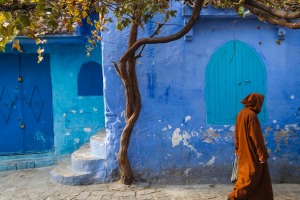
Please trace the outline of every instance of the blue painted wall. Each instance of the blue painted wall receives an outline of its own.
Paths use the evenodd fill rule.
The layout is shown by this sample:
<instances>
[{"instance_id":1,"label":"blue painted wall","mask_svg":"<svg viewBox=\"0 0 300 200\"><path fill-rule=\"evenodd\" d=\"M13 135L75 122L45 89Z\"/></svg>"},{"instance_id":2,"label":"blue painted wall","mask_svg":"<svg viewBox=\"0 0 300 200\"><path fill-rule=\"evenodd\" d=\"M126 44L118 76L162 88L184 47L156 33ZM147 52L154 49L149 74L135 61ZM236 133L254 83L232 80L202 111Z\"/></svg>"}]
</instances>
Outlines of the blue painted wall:
<instances>
[{"instance_id":1,"label":"blue painted wall","mask_svg":"<svg viewBox=\"0 0 300 200\"><path fill-rule=\"evenodd\" d=\"M42 45L45 49L45 53L49 53L50 57L50 65L52 89L52 105L53 113L51 113L53 120L54 143L53 147L54 151L46 154L37 154L13 156L0 156L0 170L14 169L31 167L35 167L52 164L55 162L56 157L66 153L70 153L77 149L83 144L89 141L90 137L102 129L104 129L104 107L103 96L78 96L77 79L81 67L85 62L92 61L102 64L101 45L92 52L90 57L86 57L86 43L83 37L71 36L56 36L47 38L47 44ZM21 38L20 43L23 50L23 54L36 53L38 48L33 41L29 39ZM6 53L19 53L16 51L11 51L11 46L8 46ZM25 160L23 164L14 164L15 160ZM42 158L46 158L46 161L38 162ZM11 167L6 163L12 160ZM31 160L31 164L26 161Z\"/></svg>"},{"instance_id":2,"label":"blue painted wall","mask_svg":"<svg viewBox=\"0 0 300 200\"><path fill-rule=\"evenodd\" d=\"M227 16L222 12L203 10L204 17L200 18L191 32L187 35L186 40L182 39L167 44L147 45L137 68L137 74L142 101L142 110L132 134L129 150L129 156L134 176L143 180L157 182L229 182L232 161L234 157L233 140L234 124L225 124L221 125L207 124L206 117L205 75L207 66L212 55L224 44L229 41L238 40L247 44L259 55L266 68L267 81L265 102L267 111L267 119L262 126L270 156L269 162L273 181L299 182L300 178L300 81L299 77L300 71L300 30L287 30L285 38L280 45L276 44L278 27L261 22L254 18L241 19L234 15ZM118 170L116 156L119 149L119 139L124 123L125 98L123 84L112 66L111 61L117 61L126 49L128 32L117 32L112 24L108 32L103 33L103 52L105 109L105 115L108 138L108 173L114 176ZM173 7L178 9L178 16L169 23L179 25L165 26L161 31L162 36L179 30L188 16L190 8L181 12L182 5L178 4ZM140 37L149 35L154 32L156 27L149 23L141 33Z\"/></svg>"}]
</instances>

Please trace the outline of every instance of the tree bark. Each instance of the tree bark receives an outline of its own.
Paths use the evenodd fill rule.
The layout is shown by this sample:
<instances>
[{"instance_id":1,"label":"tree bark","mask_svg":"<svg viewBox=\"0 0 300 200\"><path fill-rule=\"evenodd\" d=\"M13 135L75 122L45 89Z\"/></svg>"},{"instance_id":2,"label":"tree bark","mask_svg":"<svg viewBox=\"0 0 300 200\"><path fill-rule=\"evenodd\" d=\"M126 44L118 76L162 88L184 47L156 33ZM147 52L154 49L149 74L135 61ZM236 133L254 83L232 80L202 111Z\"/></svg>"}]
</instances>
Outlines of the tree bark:
<instances>
[{"instance_id":1,"label":"tree bark","mask_svg":"<svg viewBox=\"0 0 300 200\"><path fill-rule=\"evenodd\" d=\"M258 16L263 18L264 20L273 24L281 26L292 29L299 29L300 27L300 21L292 21L280 18L276 18L268 12L263 11L262 9L258 9L249 5L245 5L246 8L249 9L250 12Z\"/></svg>"},{"instance_id":2,"label":"tree bark","mask_svg":"<svg viewBox=\"0 0 300 200\"><path fill-rule=\"evenodd\" d=\"M138 30L138 24L135 20L141 16L132 15L136 18L132 20L132 26L130 31L130 35L128 43L128 48L119 61L118 66L114 65L119 75L123 82L125 88L126 102L126 124L122 132L120 140L120 147L117 158L120 169L120 182L124 184L129 185L132 183L134 178L128 157L127 153L130 141L130 137L135 124L139 116L142 105L141 100L136 73L136 57L135 53L141 46L147 44L151 44L164 43L176 40L183 36L192 28L196 21L200 13L204 0L197 0L190 20L183 28L182 30L175 34L171 35L167 37L153 38L146 38L137 40Z\"/></svg>"},{"instance_id":3,"label":"tree bark","mask_svg":"<svg viewBox=\"0 0 300 200\"><path fill-rule=\"evenodd\" d=\"M122 80L124 84L126 92L126 125L122 133L120 140L120 147L118 155L118 161L120 169L120 182L127 185L131 184L133 180L133 176L129 160L127 155L130 139L131 134L135 123L138 118L141 108L141 100L139 92L135 69L136 65L136 61L134 55L128 55L124 61L125 62L119 62L120 74ZM135 43L137 39L138 29L138 24L133 21L132 26L130 31L130 35L128 43L129 48Z\"/></svg>"}]
</instances>

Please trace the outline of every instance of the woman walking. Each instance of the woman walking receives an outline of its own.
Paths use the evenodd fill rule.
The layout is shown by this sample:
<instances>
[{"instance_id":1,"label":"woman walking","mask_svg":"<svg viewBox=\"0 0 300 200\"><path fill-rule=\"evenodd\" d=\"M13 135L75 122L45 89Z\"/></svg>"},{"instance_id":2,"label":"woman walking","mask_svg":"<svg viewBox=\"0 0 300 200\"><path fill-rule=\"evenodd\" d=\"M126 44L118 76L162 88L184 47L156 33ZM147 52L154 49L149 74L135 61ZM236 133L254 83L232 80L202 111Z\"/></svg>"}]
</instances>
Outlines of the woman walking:
<instances>
[{"instance_id":1,"label":"woman walking","mask_svg":"<svg viewBox=\"0 0 300 200\"><path fill-rule=\"evenodd\" d=\"M267 160L269 157L264 141L260 124L257 115L261 110L263 104L264 98L263 94L253 93L247 96L242 102L245 106L240 112L237 117L236 122L235 136L234 139L235 152L238 157L238 178L231 195L230 193L227 200L273 200L273 193L269 170Z\"/></svg>"}]
</instances>

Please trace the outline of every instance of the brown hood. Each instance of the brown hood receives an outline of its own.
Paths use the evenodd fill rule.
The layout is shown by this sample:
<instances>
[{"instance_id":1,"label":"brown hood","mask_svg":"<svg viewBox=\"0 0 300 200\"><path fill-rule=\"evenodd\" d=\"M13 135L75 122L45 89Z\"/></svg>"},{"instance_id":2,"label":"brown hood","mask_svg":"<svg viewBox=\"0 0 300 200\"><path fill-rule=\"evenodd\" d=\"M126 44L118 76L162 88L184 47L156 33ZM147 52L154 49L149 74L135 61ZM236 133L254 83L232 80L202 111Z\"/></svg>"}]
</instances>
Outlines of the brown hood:
<instances>
[{"instance_id":1,"label":"brown hood","mask_svg":"<svg viewBox=\"0 0 300 200\"><path fill-rule=\"evenodd\" d=\"M260 113L263 103L264 99L264 95L256 93L252 93L250 94L240 102L244 104L246 108L249 108L258 114L259 113Z\"/></svg>"}]
</instances>

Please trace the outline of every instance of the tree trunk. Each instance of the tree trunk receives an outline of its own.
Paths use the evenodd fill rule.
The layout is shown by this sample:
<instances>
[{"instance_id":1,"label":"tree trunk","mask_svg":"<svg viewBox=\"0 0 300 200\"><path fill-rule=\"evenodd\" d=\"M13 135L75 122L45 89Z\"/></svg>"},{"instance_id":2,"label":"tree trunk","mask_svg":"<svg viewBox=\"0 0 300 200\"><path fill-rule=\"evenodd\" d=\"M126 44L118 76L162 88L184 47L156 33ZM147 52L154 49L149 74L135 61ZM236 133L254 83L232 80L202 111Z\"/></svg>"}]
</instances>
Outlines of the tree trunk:
<instances>
[{"instance_id":1,"label":"tree trunk","mask_svg":"<svg viewBox=\"0 0 300 200\"><path fill-rule=\"evenodd\" d=\"M133 176L129 160L128 159L127 153L129 145L130 139L131 134L135 123L140 113L141 107L141 101L136 74L136 63L135 56L134 54L128 55L127 59L123 62L119 62L120 74L121 78L123 81L126 91L126 125L122 133L120 141L120 147L118 155L118 161L120 169L120 176L121 174L120 182L127 185L131 184L133 180ZM138 27L138 23L133 23L130 32L129 43L128 41L129 48L135 43L137 39Z\"/></svg>"},{"instance_id":2,"label":"tree trunk","mask_svg":"<svg viewBox=\"0 0 300 200\"><path fill-rule=\"evenodd\" d=\"M127 50L120 59L118 65L119 66L115 65L116 70L123 82L125 88L126 100L126 123L125 127L122 132L120 140L120 147L117 158L120 169L120 182L124 184L129 185L133 182L133 176L132 171L129 160L127 154L130 141L130 137L135 124L139 116L141 108L141 100L136 73L136 59L135 54L138 49L143 45L147 44L151 44L164 43L176 40L183 36L192 28L196 21L200 13L204 0L196 0L196 2L190 21L178 32L169 36L157 38L143 38L137 41L138 25L138 20L141 16L134 15L135 8L133 9L133 13L134 18L132 21L132 26L130 31L130 35L128 43L128 48Z\"/></svg>"}]
</instances>

